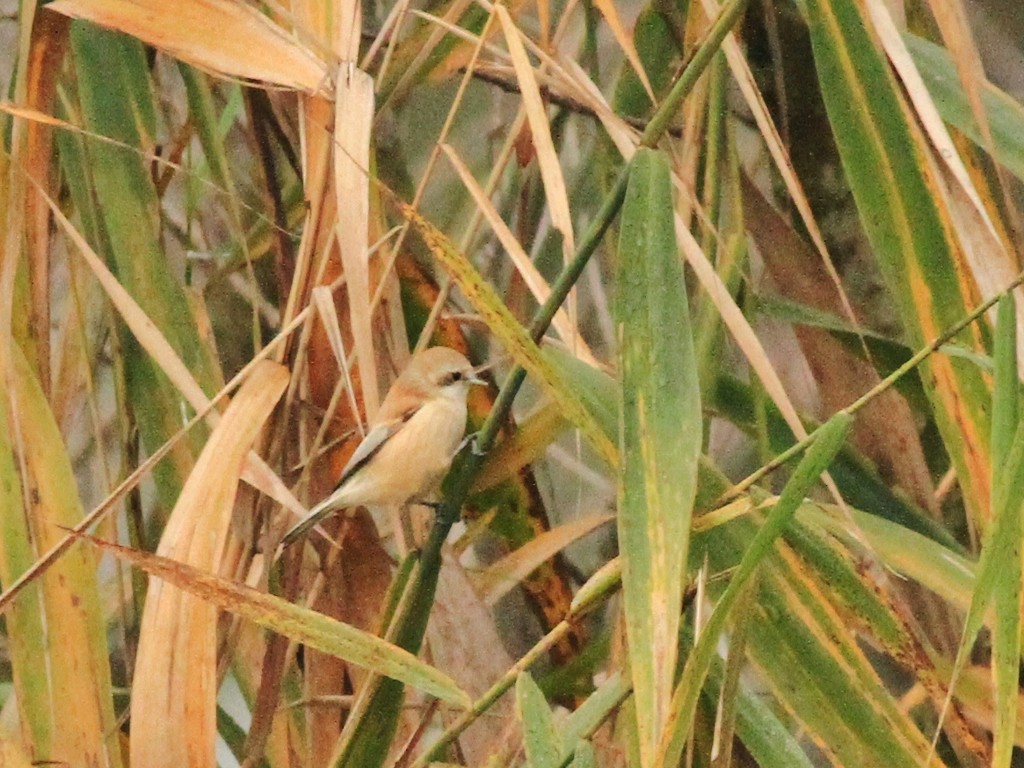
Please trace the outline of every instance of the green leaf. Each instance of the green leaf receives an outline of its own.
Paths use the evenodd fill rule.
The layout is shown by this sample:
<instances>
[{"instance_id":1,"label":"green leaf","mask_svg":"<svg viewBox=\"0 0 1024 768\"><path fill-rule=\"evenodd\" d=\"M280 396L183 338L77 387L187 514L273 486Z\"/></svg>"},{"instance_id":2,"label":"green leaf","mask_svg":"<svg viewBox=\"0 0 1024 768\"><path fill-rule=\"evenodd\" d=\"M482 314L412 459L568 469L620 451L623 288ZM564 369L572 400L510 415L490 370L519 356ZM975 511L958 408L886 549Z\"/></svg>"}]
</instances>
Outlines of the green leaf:
<instances>
[{"instance_id":1,"label":"green leaf","mask_svg":"<svg viewBox=\"0 0 1024 768\"><path fill-rule=\"evenodd\" d=\"M761 768L811 768L812 764L798 741L760 694L741 686L737 692L736 713L736 734ZM717 660L712 664L708 677L708 692L713 698L718 698L724 675L721 662Z\"/></svg>"},{"instance_id":2,"label":"green leaf","mask_svg":"<svg viewBox=\"0 0 1024 768\"><path fill-rule=\"evenodd\" d=\"M897 303L910 348L921 348L966 317L975 286L967 278L963 255L953 237L954 227L939 190L926 140L914 120L883 54L869 31L872 27L861 5L851 0L807 0L804 4L823 99L845 172L863 225L890 292ZM920 370L944 444L953 462L970 515L984 528L990 504L989 389L983 373L965 359L934 354ZM959 333L954 342L980 352L977 325Z\"/></svg>"},{"instance_id":3,"label":"green leaf","mask_svg":"<svg viewBox=\"0 0 1024 768\"><path fill-rule=\"evenodd\" d=\"M126 148L99 141L85 141L81 167L67 165L66 174L91 179L91 190L83 190L90 199L76 198L80 208L95 207L95 220L104 235L91 243L106 259L121 283L154 322L209 396L222 383L200 334L184 292L171 270L160 239L160 202L145 157L155 151L156 119L144 49L136 40L81 22L74 22L70 37L84 125L90 131L126 144ZM127 362L125 371L128 393L146 449L153 452L182 425L183 398L127 331L119 335ZM171 462L160 464L156 473L162 503L170 509L204 439L203 428L195 430L171 453ZM87 237L97 237L100 232L86 232Z\"/></svg>"},{"instance_id":4,"label":"green leaf","mask_svg":"<svg viewBox=\"0 0 1024 768\"><path fill-rule=\"evenodd\" d=\"M559 768L562 749L562 741L558 733L551 710L539 687L528 672L523 672L518 677L515 690L517 713L523 725L523 739L529 768Z\"/></svg>"},{"instance_id":5,"label":"green leaf","mask_svg":"<svg viewBox=\"0 0 1024 768\"><path fill-rule=\"evenodd\" d=\"M920 37L907 33L903 38L942 118L968 136L982 149L986 148L955 66L948 52L942 47ZM987 81L977 84L988 120L996 159L1019 178L1024 180L1024 105Z\"/></svg>"},{"instance_id":6,"label":"green leaf","mask_svg":"<svg viewBox=\"0 0 1024 768\"><path fill-rule=\"evenodd\" d=\"M1021 610L1020 605L1022 568L1021 555L1022 517L1024 511L1024 434L1020 421L1020 393L1017 359L1017 337L1015 305L1012 295L1007 295L999 302L995 346L995 384L992 403L993 421L992 429L993 483L995 501L994 518L979 562L977 583L968 614L950 685L952 691L974 644L983 622L987 606L993 602L994 612L992 667L995 685L995 722L992 766L1008 768L1012 759L1017 715L1021 642Z\"/></svg>"},{"instance_id":7,"label":"green leaf","mask_svg":"<svg viewBox=\"0 0 1024 768\"><path fill-rule=\"evenodd\" d=\"M16 599L6 620L19 713L34 754L46 754L56 762L81 760L87 763L120 765L107 640L94 553L83 547L73 547ZM6 402L0 413L0 486L3 490L0 511L0 578L5 586L21 576L42 554L64 536L64 528L79 524L84 514L71 461L56 420L35 373L21 351L10 339L11 369L7 375Z\"/></svg>"},{"instance_id":8,"label":"green leaf","mask_svg":"<svg viewBox=\"0 0 1024 768\"><path fill-rule=\"evenodd\" d=\"M587 741L580 741L577 744L573 754L573 758L570 764L571 768L597 768L598 765L595 750L591 743Z\"/></svg>"},{"instance_id":9,"label":"green leaf","mask_svg":"<svg viewBox=\"0 0 1024 768\"><path fill-rule=\"evenodd\" d=\"M674 230L672 193L668 158L654 150L640 150L634 159L623 208L618 253L615 313L620 332L620 455L618 537L623 566L624 611L643 765L652 765L656 747L666 719L676 661L683 586L701 440L702 417L685 282Z\"/></svg>"},{"instance_id":10,"label":"green leaf","mask_svg":"<svg viewBox=\"0 0 1024 768\"><path fill-rule=\"evenodd\" d=\"M829 419L819 430L767 518L752 540L687 661L681 678L672 698L670 717L658 756L658 766L675 766L681 758L696 708L701 688L715 654L718 641L733 608L742 594L747 583L788 525L804 498L830 464L844 442L852 424L852 416L840 411Z\"/></svg>"},{"instance_id":11,"label":"green leaf","mask_svg":"<svg viewBox=\"0 0 1024 768\"><path fill-rule=\"evenodd\" d=\"M993 454L993 485L996 502L994 532L998 529L1005 541L992 542L999 549L998 560L993 566L999 574L995 582L993 595L995 614L992 663L996 689L993 758L992 766L1010 767L1015 741L1019 688L1019 669L1022 647L1021 587L1022 581L1021 539L1024 534L1024 430L1020 421L1021 401L1017 353L1017 332L1015 302L1012 293L1003 297L999 303L995 344L995 386L993 394L992 450Z\"/></svg>"},{"instance_id":12,"label":"green leaf","mask_svg":"<svg viewBox=\"0 0 1024 768\"><path fill-rule=\"evenodd\" d=\"M997 328L994 347L994 385L992 405L992 425L991 444L993 460L993 488L1000 488L1004 484L1006 464L1020 419L1019 382L1017 356L1017 330L1015 322L1015 303L1012 293L1000 299L997 310Z\"/></svg>"},{"instance_id":13,"label":"green leaf","mask_svg":"<svg viewBox=\"0 0 1024 768\"><path fill-rule=\"evenodd\" d=\"M302 606L296 605L278 597L164 557L123 547L88 536L82 536L104 550L183 590L199 596L220 608L294 640L374 672L402 682L459 707L468 708L471 703L470 697L447 676L404 650L376 636Z\"/></svg>"},{"instance_id":14,"label":"green leaf","mask_svg":"<svg viewBox=\"0 0 1024 768\"><path fill-rule=\"evenodd\" d=\"M571 745L592 734L597 728L624 699L631 692L631 684L628 678L617 671L605 681L575 710L569 714L561 729L563 743Z\"/></svg>"}]
</instances>

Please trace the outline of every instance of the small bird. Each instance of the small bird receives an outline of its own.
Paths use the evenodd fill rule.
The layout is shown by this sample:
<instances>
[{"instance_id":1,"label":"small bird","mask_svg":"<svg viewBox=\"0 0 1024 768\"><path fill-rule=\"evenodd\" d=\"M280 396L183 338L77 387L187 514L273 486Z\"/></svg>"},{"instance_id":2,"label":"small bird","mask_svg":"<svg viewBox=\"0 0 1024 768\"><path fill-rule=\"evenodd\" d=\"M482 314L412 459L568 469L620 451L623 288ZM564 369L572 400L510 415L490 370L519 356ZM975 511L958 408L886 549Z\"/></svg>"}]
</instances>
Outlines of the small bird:
<instances>
[{"instance_id":1,"label":"small bird","mask_svg":"<svg viewBox=\"0 0 1024 768\"><path fill-rule=\"evenodd\" d=\"M282 546L287 545L303 535L325 517L343 508L365 505L401 505L434 491L447 472L464 436L467 414L467 398L470 385L485 383L475 377L472 365L461 353L446 347L433 347L416 354L389 390L368 432L345 467L335 490L284 535Z\"/></svg>"}]
</instances>

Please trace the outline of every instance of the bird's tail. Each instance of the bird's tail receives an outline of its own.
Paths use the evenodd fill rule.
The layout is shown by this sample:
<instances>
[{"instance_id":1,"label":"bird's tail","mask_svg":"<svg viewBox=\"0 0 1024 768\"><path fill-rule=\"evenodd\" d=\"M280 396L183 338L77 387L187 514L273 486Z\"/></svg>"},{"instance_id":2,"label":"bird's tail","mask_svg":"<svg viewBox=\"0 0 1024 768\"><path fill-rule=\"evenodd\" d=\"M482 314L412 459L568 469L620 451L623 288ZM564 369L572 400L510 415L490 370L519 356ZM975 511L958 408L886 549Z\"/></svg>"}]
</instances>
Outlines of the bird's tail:
<instances>
[{"instance_id":1,"label":"bird's tail","mask_svg":"<svg viewBox=\"0 0 1024 768\"><path fill-rule=\"evenodd\" d=\"M335 494L332 494L311 509L306 517L292 527L283 537L280 546L285 547L304 536L322 520L335 512L340 508L336 503Z\"/></svg>"}]
</instances>

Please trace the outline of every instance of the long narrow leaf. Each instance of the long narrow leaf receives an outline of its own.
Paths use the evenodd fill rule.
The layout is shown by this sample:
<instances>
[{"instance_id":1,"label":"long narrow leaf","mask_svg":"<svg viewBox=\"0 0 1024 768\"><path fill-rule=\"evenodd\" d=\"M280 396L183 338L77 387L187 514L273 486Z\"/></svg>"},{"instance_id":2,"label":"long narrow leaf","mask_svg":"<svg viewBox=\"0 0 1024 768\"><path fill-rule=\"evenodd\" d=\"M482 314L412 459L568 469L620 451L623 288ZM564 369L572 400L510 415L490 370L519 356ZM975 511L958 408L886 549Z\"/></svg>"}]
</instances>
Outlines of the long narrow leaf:
<instances>
[{"instance_id":1,"label":"long narrow leaf","mask_svg":"<svg viewBox=\"0 0 1024 768\"><path fill-rule=\"evenodd\" d=\"M529 673L524 672L518 678L515 689L518 715L523 725L524 742L528 768L558 768L562 749L562 741L558 734L552 713L540 689Z\"/></svg>"},{"instance_id":2,"label":"long narrow leaf","mask_svg":"<svg viewBox=\"0 0 1024 768\"><path fill-rule=\"evenodd\" d=\"M297 641L405 683L457 706L468 707L470 698L449 678L405 651L375 636L306 608L290 603L280 598L155 555L122 547L85 536L99 547L184 590L191 592L216 606Z\"/></svg>"},{"instance_id":3,"label":"long narrow leaf","mask_svg":"<svg viewBox=\"0 0 1024 768\"><path fill-rule=\"evenodd\" d=\"M79 547L70 551L14 604L7 635L12 638L12 658L20 713L25 720L26 734L31 734L33 755L45 754L52 760L117 765L121 763L116 734L107 644L96 574L96 557ZM10 409L4 408L1 448L5 479L0 575L6 585L34 562L36 556L63 536L62 527L78 524L83 512L70 460L56 422L33 371L16 346L11 347L14 357L9 383ZM14 456L24 473L20 478L11 473ZM27 491L28 499L22 499L21 489Z\"/></svg>"},{"instance_id":4,"label":"long narrow leaf","mask_svg":"<svg viewBox=\"0 0 1024 768\"><path fill-rule=\"evenodd\" d=\"M620 458L618 536L623 565L624 611L643 765L654 765L655 750L666 721L677 654L679 622L702 427L699 389L684 277L675 236L670 171L667 159L656 151L640 149L635 156L622 213L618 258L616 316L620 332L621 387L620 406Z\"/></svg>"},{"instance_id":5,"label":"long narrow leaf","mask_svg":"<svg viewBox=\"0 0 1024 768\"><path fill-rule=\"evenodd\" d=\"M1021 616L1020 601L1022 570L1021 555L1022 517L1024 512L1024 431L1019 422L1020 405L1019 382L1017 372L1015 303L1011 295L1000 301L995 349L996 385L993 395L992 451L997 460L993 465L994 519L979 561L976 585L964 626L962 640L952 672L947 703L963 670L985 618L986 610L991 602L995 610L993 634L993 674L995 685L995 714L993 766L1008 767L1012 758L1017 714Z\"/></svg>"},{"instance_id":6,"label":"long narrow leaf","mask_svg":"<svg viewBox=\"0 0 1024 768\"><path fill-rule=\"evenodd\" d=\"M714 655L718 640L733 607L739 598L746 584L791 520L801 502L831 462L845 440L853 419L843 411L834 416L819 429L819 433L787 483L777 503L755 536L692 651L672 699L671 716L659 754L659 766L674 766L680 760L696 707L700 690Z\"/></svg>"},{"instance_id":7,"label":"long narrow leaf","mask_svg":"<svg viewBox=\"0 0 1024 768\"><path fill-rule=\"evenodd\" d=\"M968 273L962 253L953 236L953 224L941 198L924 136L913 122L886 61L868 30L872 27L862 8L851 0L805 0L805 8L821 90L842 162L862 223L898 307L911 347L921 348L965 317L974 286L963 278ZM984 529L990 511L989 390L981 372L969 362L937 354L922 366L937 426L951 458L969 511L978 526ZM977 330L961 332L956 341L969 348L979 348Z\"/></svg>"}]
</instances>

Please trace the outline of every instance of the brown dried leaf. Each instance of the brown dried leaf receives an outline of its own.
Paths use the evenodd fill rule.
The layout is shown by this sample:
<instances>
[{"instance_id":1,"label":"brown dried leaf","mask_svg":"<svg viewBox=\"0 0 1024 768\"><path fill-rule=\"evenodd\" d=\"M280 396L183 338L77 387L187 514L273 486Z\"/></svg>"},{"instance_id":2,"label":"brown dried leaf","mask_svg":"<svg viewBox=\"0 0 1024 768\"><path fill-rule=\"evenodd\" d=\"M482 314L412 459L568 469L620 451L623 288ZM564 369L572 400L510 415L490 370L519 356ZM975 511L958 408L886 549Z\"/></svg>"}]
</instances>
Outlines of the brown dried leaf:
<instances>
[{"instance_id":1,"label":"brown dried leaf","mask_svg":"<svg viewBox=\"0 0 1024 768\"><path fill-rule=\"evenodd\" d=\"M530 63L518 31L505 7L497 4L494 9L502 26L516 73L532 134L550 213L552 224L563 236L563 254L566 260L570 260L575 249L571 216L564 178L551 134L546 112L534 71Z\"/></svg>"},{"instance_id":2,"label":"brown dried leaf","mask_svg":"<svg viewBox=\"0 0 1024 768\"><path fill-rule=\"evenodd\" d=\"M172 10L162 0L55 0L48 8L75 18L86 19L100 25L127 33L192 65L222 76L269 83L310 93L322 92L329 83L329 68L316 54L304 47L286 30L280 27L249 4L224 0L176 0Z\"/></svg>"},{"instance_id":3,"label":"brown dried leaf","mask_svg":"<svg viewBox=\"0 0 1024 768\"><path fill-rule=\"evenodd\" d=\"M582 538L597 528L616 518L610 514L591 514L566 523L543 533L513 552L487 567L475 581L485 603L492 606L540 566L556 555L569 545Z\"/></svg>"},{"instance_id":4,"label":"brown dried leaf","mask_svg":"<svg viewBox=\"0 0 1024 768\"><path fill-rule=\"evenodd\" d=\"M876 465L887 481L901 486L917 504L934 512L933 485L910 407L896 390L889 390L861 412L852 432L855 443ZM820 262L812 251L786 223L745 175L743 181L744 215L750 223L749 229L781 294L796 301L826 311L833 311L838 303L838 297ZM828 414L848 405L878 382L878 374L870 364L847 349L827 331L798 326L796 334L819 387Z\"/></svg>"},{"instance_id":5,"label":"brown dried leaf","mask_svg":"<svg viewBox=\"0 0 1024 768\"><path fill-rule=\"evenodd\" d=\"M371 289L368 248L369 230L369 179L371 130L374 112L374 86L372 78L349 62L340 68L335 115L334 178L337 198L336 234L341 256L349 299L349 319L360 373L361 389L367 418L372 419L379 405L380 399L371 315Z\"/></svg>"},{"instance_id":6,"label":"brown dried leaf","mask_svg":"<svg viewBox=\"0 0 1024 768\"><path fill-rule=\"evenodd\" d=\"M436 601L428 627L428 640L431 654L437 668L451 675L475 700L512 666L513 660L505 649L496 627L492 611L477 594L461 565L446 553L440 574ZM459 738L459 744L468 765L483 765L491 754L516 738L519 723L515 717L512 697L507 695L499 699L487 712L487 716L471 725Z\"/></svg>"},{"instance_id":7,"label":"brown dried leaf","mask_svg":"<svg viewBox=\"0 0 1024 768\"><path fill-rule=\"evenodd\" d=\"M149 767L215 766L216 712L216 608L208 602L153 578L143 614L133 687L131 743L132 764ZM186 484L164 531L156 554L211 572L219 571L243 463L260 429L286 387L289 377L286 368L266 361L253 370L213 432Z\"/></svg>"}]
</instances>

